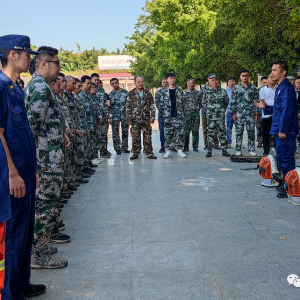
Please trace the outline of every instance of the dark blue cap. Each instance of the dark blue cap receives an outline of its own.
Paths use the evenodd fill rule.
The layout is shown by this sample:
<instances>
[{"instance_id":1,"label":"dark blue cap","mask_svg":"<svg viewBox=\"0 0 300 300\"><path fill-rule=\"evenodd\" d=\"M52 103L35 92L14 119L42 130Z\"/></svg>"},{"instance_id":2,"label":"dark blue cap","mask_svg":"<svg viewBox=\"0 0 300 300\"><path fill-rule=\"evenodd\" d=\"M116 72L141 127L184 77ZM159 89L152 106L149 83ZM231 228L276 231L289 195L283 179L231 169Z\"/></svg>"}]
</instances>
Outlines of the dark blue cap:
<instances>
[{"instance_id":1,"label":"dark blue cap","mask_svg":"<svg viewBox=\"0 0 300 300\"><path fill-rule=\"evenodd\" d=\"M0 37L0 49L5 50L20 50L28 52L28 53L36 55L40 53L38 52L32 51L31 48L30 43L30 39L28 36L20 35L6 35Z\"/></svg>"}]
</instances>

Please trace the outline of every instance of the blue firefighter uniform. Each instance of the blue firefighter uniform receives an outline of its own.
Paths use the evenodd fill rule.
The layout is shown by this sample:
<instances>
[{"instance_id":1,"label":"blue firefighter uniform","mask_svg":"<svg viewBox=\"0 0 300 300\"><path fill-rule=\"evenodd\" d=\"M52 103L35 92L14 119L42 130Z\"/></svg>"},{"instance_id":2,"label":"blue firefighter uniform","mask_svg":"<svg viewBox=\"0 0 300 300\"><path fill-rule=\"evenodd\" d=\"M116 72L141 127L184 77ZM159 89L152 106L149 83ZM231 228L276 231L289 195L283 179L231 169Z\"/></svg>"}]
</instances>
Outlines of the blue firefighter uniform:
<instances>
[{"instance_id":1,"label":"blue firefighter uniform","mask_svg":"<svg viewBox=\"0 0 300 300\"><path fill-rule=\"evenodd\" d=\"M0 71L0 127L4 129L4 136L13 162L20 176L24 180L26 191L25 197L20 198L16 198L10 194L11 218L6 221L5 252L5 276L4 287L1 300L24 299L24 293L27 294L30 287L30 265L31 253L34 230L35 208L36 172L37 167L36 156L35 141L28 122L24 101L24 95L23 91L19 85L14 83L7 75ZM30 39L26 36L14 35L0 36L0 49L6 50L15 49L27 52L31 54L39 54L30 50ZM3 151L0 151L0 166L5 160L7 163L7 157L3 155ZM0 181L1 188L3 188L3 184L7 186L7 180ZM1 144L0 149L4 146Z\"/></svg>"},{"instance_id":2,"label":"blue firefighter uniform","mask_svg":"<svg viewBox=\"0 0 300 300\"><path fill-rule=\"evenodd\" d=\"M270 133L275 135L276 139L276 148L278 165L282 172L284 179L288 172L295 169L295 158L296 142L296 138L299 133L297 100L296 102L295 90L294 86L290 83L288 79L284 79L277 88L275 95L273 113L273 121L271 131ZM279 139L278 132L286 133L286 139Z\"/></svg>"}]
</instances>

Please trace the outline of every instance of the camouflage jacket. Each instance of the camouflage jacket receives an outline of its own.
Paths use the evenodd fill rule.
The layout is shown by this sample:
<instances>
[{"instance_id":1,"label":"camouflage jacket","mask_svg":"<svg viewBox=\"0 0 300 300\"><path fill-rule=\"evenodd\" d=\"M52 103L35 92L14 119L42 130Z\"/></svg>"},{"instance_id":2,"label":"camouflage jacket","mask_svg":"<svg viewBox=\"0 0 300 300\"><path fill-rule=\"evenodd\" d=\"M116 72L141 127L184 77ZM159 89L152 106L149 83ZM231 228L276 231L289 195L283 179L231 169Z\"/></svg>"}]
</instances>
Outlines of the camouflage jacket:
<instances>
[{"instance_id":1,"label":"camouflage jacket","mask_svg":"<svg viewBox=\"0 0 300 300\"><path fill-rule=\"evenodd\" d=\"M65 100L68 106L69 112L72 119L71 128L72 130L81 128L80 127L80 120L78 114L75 97L74 94L68 94L65 90L64 94Z\"/></svg>"},{"instance_id":2,"label":"camouflage jacket","mask_svg":"<svg viewBox=\"0 0 300 300\"><path fill-rule=\"evenodd\" d=\"M107 96L104 89L102 87L98 86L97 89L96 94L95 94L98 99L99 104L99 108L100 116L102 116L104 118L108 116L108 109L107 100Z\"/></svg>"},{"instance_id":3,"label":"camouflage jacket","mask_svg":"<svg viewBox=\"0 0 300 300\"><path fill-rule=\"evenodd\" d=\"M161 97L159 102L158 103L159 105L158 110L162 110L162 116L167 119L171 117L171 101L169 92L169 88L168 86L162 89L161 90ZM176 118L180 119L184 119L185 113L184 114L185 108L185 103L183 97L183 91L181 87L177 86L176 87L176 98L177 116Z\"/></svg>"},{"instance_id":4,"label":"camouflage jacket","mask_svg":"<svg viewBox=\"0 0 300 300\"><path fill-rule=\"evenodd\" d=\"M200 92L201 96L204 92L205 94L205 92L208 88L208 84L204 85L201 89ZM205 108L201 103L202 107L201 108L201 112L202 116L206 116L206 112ZM202 103L202 100L201 101Z\"/></svg>"},{"instance_id":5,"label":"camouflage jacket","mask_svg":"<svg viewBox=\"0 0 300 300\"><path fill-rule=\"evenodd\" d=\"M82 100L84 104L86 116L87 130L89 131L93 131L93 122L94 122L93 118L92 107L91 102L90 95L85 93L86 92L81 91L79 94L79 95Z\"/></svg>"},{"instance_id":6,"label":"camouflage jacket","mask_svg":"<svg viewBox=\"0 0 300 300\"><path fill-rule=\"evenodd\" d=\"M163 89L158 89L157 91L156 89L155 96L155 101L156 107L158 111L158 116L162 116L163 115L162 112L162 108L160 107L161 95L161 90Z\"/></svg>"},{"instance_id":7,"label":"camouflage jacket","mask_svg":"<svg viewBox=\"0 0 300 300\"><path fill-rule=\"evenodd\" d=\"M136 90L136 88L133 89L133 90L128 93L126 104L126 116L127 122L136 121L148 121L151 119L155 119L155 115L156 111L153 97L151 93L148 89L144 89L143 92L143 98L141 101L139 94Z\"/></svg>"},{"instance_id":8,"label":"camouflage jacket","mask_svg":"<svg viewBox=\"0 0 300 300\"><path fill-rule=\"evenodd\" d=\"M258 91L255 86L250 83L247 84L249 85L245 88L240 84L235 85L232 90L232 100L230 106L230 112L234 114L238 114L244 117L247 116L253 116L254 114L259 112L259 108L258 108L254 105L253 101L259 102L259 96Z\"/></svg>"},{"instance_id":9,"label":"camouflage jacket","mask_svg":"<svg viewBox=\"0 0 300 300\"><path fill-rule=\"evenodd\" d=\"M40 74L34 73L25 90L25 103L27 111L29 123L36 142L38 166L38 173L41 174L47 172L61 173L63 169L64 159L63 151L64 143L64 139L63 126L60 120L60 106L46 79Z\"/></svg>"},{"instance_id":10,"label":"camouflage jacket","mask_svg":"<svg viewBox=\"0 0 300 300\"><path fill-rule=\"evenodd\" d=\"M219 87L217 90L216 90L212 88L208 87L200 92L201 96L202 104L205 110L207 119L212 120L218 120L222 118L224 119L226 110L229 103L229 98L227 92L223 89Z\"/></svg>"},{"instance_id":11,"label":"camouflage jacket","mask_svg":"<svg viewBox=\"0 0 300 300\"><path fill-rule=\"evenodd\" d=\"M128 92L125 90L120 88L119 93L116 93L114 90L109 93L110 105L109 110L110 116L111 118L120 119L125 119L126 117L126 104Z\"/></svg>"},{"instance_id":12,"label":"camouflage jacket","mask_svg":"<svg viewBox=\"0 0 300 300\"><path fill-rule=\"evenodd\" d=\"M80 96L73 93L76 107L77 111L77 113L79 121L79 130L80 130L85 133L88 129L87 128L87 124L85 108L84 104Z\"/></svg>"},{"instance_id":13,"label":"camouflage jacket","mask_svg":"<svg viewBox=\"0 0 300 300\"><path fill-rule=\"evenodd\" d=\"M73 126L73 122L69 111L68 104L65 98L65 97L64 93L63 95L60 94L56 96L61 107L61 109L63 113L67 123L66 126L72 128Z\"/></svg>"},{"instance_id":14,"label":"camouflage jacket","mask_svg":"<svg viewBox=\"0 0 300 300\"><path fill-rule=\"evenodd\" d=\"M99 120L101 113L101 111L99 103L99 98L95 95L93 96L90 95L90 96L92 108L93 117L94 125L94 130L96 130L96 126L99 124Z\"/></svg>"},{"instance_id":15,"label":"camouflage jacket","mask_svg":"<svg viewBox=\"0 0 300 300\"><path fill-rule=\"evenodd\" d=\"M199 112L202 106L201 103L201 95L199 91L195 90L192 92L189 90L187 90L184 94L183 96L185 104L185 113L198 112Z\"/></svg>"}]
</instances>

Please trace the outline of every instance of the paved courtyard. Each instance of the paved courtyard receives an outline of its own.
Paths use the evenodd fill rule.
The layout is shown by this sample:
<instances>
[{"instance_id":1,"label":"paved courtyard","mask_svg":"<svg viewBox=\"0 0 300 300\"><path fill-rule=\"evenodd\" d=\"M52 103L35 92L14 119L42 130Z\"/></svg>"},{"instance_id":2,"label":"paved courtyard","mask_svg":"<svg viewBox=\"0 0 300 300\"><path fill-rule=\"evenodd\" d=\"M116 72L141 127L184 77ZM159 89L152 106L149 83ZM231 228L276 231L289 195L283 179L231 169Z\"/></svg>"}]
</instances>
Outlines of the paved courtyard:
<instances>
[{"instance_id":1,"label":"paved courtyard","mask_svg":"<svg viewBox=\"0 0 300 300\"><path fill-rule=\"evenodd\" d=\"M269 188L263 188L260 184L260 178L255 170L240 170L240 168L255 167L256 164L232 163L229 158L221 156L221 151L214 150L213 158L207 159L203 150L203 140L201 134L199 152L188 151L186 159L177 158L175 152L171 159L165 160L159 152L159 133L156 126L153 132L154 153L158 156L158 161L147 159L145 154L140 155L140 159L132 162L129 159L130 154L115 155L114 150L112 157L100 165L88 184L80 186L63 210L61 217L67 225L64 233L72 235L71 243L58 246L58 252L55 256L68 259L69 264L67 268L56 270L32 270L32 283L43 283L47 285L47 293L35 299L48 300L69 300L73 299L112 300L167 300L262 299L281 300L300 299L300 289L288 285L286 277L293 273L300 276L300 207L296 207L276 198L276 190ZM231 155L236 152L231 148ZM257 153L263 154L260 148Z\"/></svg>"}]
</instances>

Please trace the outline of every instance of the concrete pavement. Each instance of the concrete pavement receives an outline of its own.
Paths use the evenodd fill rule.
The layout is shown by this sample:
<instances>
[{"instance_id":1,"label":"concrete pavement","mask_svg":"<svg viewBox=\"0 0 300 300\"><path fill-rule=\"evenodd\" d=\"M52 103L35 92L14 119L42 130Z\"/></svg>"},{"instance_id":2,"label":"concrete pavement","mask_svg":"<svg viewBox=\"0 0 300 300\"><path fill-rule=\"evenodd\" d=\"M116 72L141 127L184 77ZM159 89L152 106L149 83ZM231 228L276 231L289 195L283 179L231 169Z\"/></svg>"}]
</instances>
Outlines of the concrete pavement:
<instances>
[{"instance_id":1,"label":"concrete pavement","mask_svg":"<svg viewBox=\"0 0 300 300\"><path fill-rule=\"evenodd\" d=\"M200 138L201 144L198 153L188 151L186 159L177 158L174 152L171 159L165 160L158 152L160 147L158 130L154 129L153 134L154 151L159 160L148 160L145 154L140 154L140 160L129 161L130 154L115 155L112 149L113 157L101 164L88 184L80 186L63 210L61 217L66 222L66 228L63 232L72 236L71 243L58 246L58 252L55 256L68 259L69 263L68 267L60 270L32 270L32 283L46 283L48 293L35 299L48 300L90 299L161 300L262 299L300 299L300 289L288 285L286 277L293 273L300 276L299 252L300 246L300 207L296 207L276 198L276 190L269 188L263 188L260 184L260 178L255 170L244 171L239 168L255 167L256 164L232 163L229 158L221 157L221 151L213 150L213 157L208 159L204 157L202 133ZM230 153L236 153L231 148ZM258 153L263 154L259 148Z\"/></svg>"}]
</instances>

